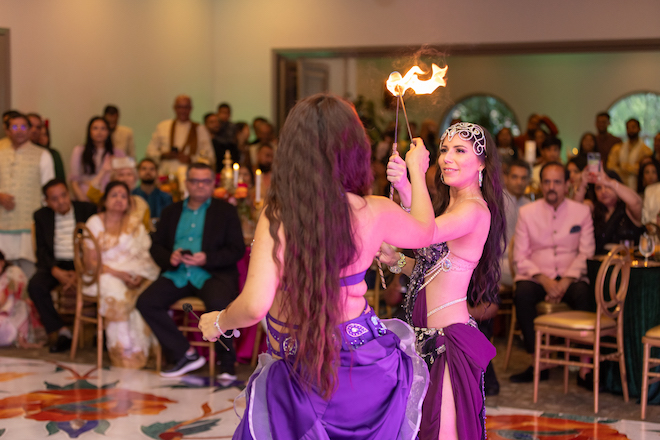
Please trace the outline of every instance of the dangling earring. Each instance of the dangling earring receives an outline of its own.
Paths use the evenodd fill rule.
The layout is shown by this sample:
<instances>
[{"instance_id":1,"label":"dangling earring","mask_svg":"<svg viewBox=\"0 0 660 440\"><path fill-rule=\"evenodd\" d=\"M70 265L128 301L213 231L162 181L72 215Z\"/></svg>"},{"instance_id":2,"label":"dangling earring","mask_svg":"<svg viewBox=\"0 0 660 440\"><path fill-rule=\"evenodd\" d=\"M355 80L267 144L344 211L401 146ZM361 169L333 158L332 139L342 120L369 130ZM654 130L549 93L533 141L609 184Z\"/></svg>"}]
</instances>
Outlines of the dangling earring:
<instances>
[{"instance_id":1,"label":"dangling earring","mask_svg":"<svg viewBox=\"0 0 660 440\"><path fill-rule=\"evenodd\" d=\"M478 179L479 183L479 187L481 188L483 183L483 171L481 168L479 171Z\"/></svg>"},{"instance_id":2,"label":"dangling earring","mask_svg":"<svg viewBox=\"0 0 660 440\"><path fill-rule=\"evenodd\" d=\"M441 181L444 185L445 183L444 176L441 172Z\"/></svg>"}]
</instances>

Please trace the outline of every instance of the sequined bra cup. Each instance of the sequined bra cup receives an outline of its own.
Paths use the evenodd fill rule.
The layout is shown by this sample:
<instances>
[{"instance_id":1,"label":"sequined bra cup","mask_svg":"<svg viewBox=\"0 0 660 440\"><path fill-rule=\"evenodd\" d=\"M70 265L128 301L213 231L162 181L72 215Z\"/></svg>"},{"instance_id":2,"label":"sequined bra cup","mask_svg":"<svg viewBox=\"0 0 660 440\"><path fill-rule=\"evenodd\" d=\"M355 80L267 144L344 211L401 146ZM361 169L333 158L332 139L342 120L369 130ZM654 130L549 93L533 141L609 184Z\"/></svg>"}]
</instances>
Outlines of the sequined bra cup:
<instances>
[{"instance_id":1,"label":"sequined bra cup","mask_svg":"<svg viewBox=\"0 0 660 440\"><path fill-rule=\"evenodd\" d=\"M408 292L404 302L404 307L408 324L413 325L412 316L417 294L431 282L439 273L452 271L463 272L475 270L479 262L468 261L451 253L446 242L441 242L427 247L415 250L415 265L411 274Z\"/></svg>"},{"instance_id":2,"label":"sequined bra cup","mask_svg":"<svg viewBox=\"0 0 660 440\"><path fill-rule=\"evenodd\" d=\"M339 330L342 337L342 348L346 350L352 348L356 348L380 336L384 335L387 330L385 326L376 315L373 309L370 310L365 298L365 307L361 315L349 321L339 325ZM297 351L297 342L289 333L275 329L273 324L277 325L283 328L297 329L298 326L286 323L278 320L268 313L266 317L268 332L271 338L278 343L280 349L276 349L271 345L270 338L267 337L268 353L281 358L294 357ZM357 274L342 278L339 283L342 287L354 285L358 284L363 281L366 271Z\"/></svg>"}]
</instances>

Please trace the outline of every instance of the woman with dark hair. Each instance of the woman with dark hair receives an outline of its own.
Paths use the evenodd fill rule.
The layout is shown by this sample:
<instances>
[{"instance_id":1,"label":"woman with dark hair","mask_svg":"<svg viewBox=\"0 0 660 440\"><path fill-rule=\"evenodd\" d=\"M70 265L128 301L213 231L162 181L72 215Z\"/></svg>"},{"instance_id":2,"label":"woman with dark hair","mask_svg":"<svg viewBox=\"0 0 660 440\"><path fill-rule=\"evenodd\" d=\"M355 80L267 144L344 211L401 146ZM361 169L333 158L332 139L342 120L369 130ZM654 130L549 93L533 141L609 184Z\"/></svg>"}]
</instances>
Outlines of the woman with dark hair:
<instances>
[{"instance_id":1,"label":"woman with dark hair","mask_svg":"<svg viewBox=\"0 0 660 440\"><path fill-rule=\"evenodd\" d=\"M504 127L497 133L495 141L497 145L498 151L503 163L510 163L518 158L518 150L515 146L513 142L513 136L511 131L509 127Z\"/></svg>"},{"instance_id":2,"label":"woman with dark hair","mask_svg":"<svg viewBox=\"0 0 660 440\"><path fill-rule=\"evenodd\" d=\"M86 226L99 242L101 253L102 271L99 279L100 297L100 313L104 318L106 341L112 365L129 368L142 368L146 363L154 338L135 307L137 298L158 276L159 270L150 254L151 240L140 218L131 214L131 199L128 187L124 182L111 181L106 187L100 203L102 211L88 219ZM86 264L93 264L95 257L91 243L86 243L90 250L86 254ZM96 285L85 287L84 294L96 295Z\"/></svg>"},{"instance_id":3,"label":"woman with dark hair","mask_svg":"<svg viewBox=\"0 0 660 440\"><path fill-rule=\"evenodd\" d=\"M437 194L434 200L436 228L432 246L415 250L415 259L400 256L398 264L411 279L404 304L407 322L416 328L418 351L427 362L430 372L430 386L424 403L420 439L456 439L469 440L485 438L485 403L483 395L483 373L495 353L495 348L479 330L475 321L468 313L468 303L473 305L498 303L498 284L501 274L499 261L506 242L506 229L499 155L495 143L486 129L476 124L460 123L448 127L441 139L438 162L439 170L435 182ZM405 164L394 156L388 168L388 175L401 197L403 207L410 204L410 184L406 178ZM392 264L398 261L398 254L384 248L381 263Z\"/></svg>"},{"instance_id":4,"label":"woman with dark hair","mask_svg":"<svg viewBox=\"0 0 660 440\"><path fill-rule=\"evenodd\" d=\"M35 348L43 345L37 336L36 329L42 328L41 335L46 336L36 311L26 292L27 280L23 271L17 266L12 264L6 260L4 254L0 251L0 346L6 346L14 344L24 348Z\"/></svg>"},{"instance_id":5,"label":"woman with dark hair","mask_svg":"<svg viewBox=\"0 0 660 440\"><path fill-rule=\"evenodd\" d=\"M264 212L258 223L245 287L239 297L223 311L203 314L199 326L206 338L214 342L226 330L250 326L267 317L269 348L246 387L247 409L233 438L270 438L291 439L314 438L349 438L353 439L394 438L411 439L416 437L427 372L422 361L414 352L414 332L399 320L380 321L364 298L367 287L363 278L384 240L404 248L430 245L433 232L433 212L424 179L429 154L418 138L406 156L412 179L412 216L385 197L367 196L371 183L369 143L357 113L350 103L333 95L319 94L303 99L292 109L283 126Z\"/></svg>"},{"instance_id":6,"label":"woman with dark hair","mask_svg":"<svg viewBox=\"0 0 660 440\"><path fill-rule=\"evenodd\" d=\"M641 222L642 210L642 199L635 191L627 187L617 173L611 170L603 173L602 168L598 174L589 173L589 181L595 184L595 201L593 211L594 232L596 246L595 255L607 253L606 245L612 243L617 244L624 240L636 244L640 236L645 230Z\"/></svg>"},{"instance_id":7,"label":"woman with dark hair","mask_svg":"<svg viewBox=\"0 0 660 440\"><path fill-rule=\"evenodd\" d=\"M640 167L638 176L638 180L637 193L642 197L644 196L644 192L647 186L648 186L659 181L660 171L660 163L653 156L646 158L646 163L644 158L640 163Z\"/></svg>"},{"instance_id":8,"label":"woman with dark hair","mask_svg":"<svg viewBox=\"0 0 660 440\"><path fill-rule=\"evenodd\" d=\"M87 128L87 132L85 145L79 145L73 148L71 157L69 178L75 199L79 201L88 201L87 192L89 188L89 183L97 174L101 169L104 163L110 162L113 157L124 157L125 153L120 150L112 148L113 146L108 125L104 118L99 116L95 116L90 119ZM107 178L101 183L101 187L105 187L109 180ZM111 166L106 163L106 168Z\"/></svg>"},{"instance_id":9,"label":"woman with dark hair","mask_svg":"<svg viewBox=\"0 0 660 440\"><path fill-rule=\"evenodd\" d=\"M586 158L586 154L594 152L598 152L597 142L595 134L590 132L586 132L581 136L579 143L579 150L578 154ZM606 160L606 158L601 158L602 160Z\"/></svg>"}]
</instances>

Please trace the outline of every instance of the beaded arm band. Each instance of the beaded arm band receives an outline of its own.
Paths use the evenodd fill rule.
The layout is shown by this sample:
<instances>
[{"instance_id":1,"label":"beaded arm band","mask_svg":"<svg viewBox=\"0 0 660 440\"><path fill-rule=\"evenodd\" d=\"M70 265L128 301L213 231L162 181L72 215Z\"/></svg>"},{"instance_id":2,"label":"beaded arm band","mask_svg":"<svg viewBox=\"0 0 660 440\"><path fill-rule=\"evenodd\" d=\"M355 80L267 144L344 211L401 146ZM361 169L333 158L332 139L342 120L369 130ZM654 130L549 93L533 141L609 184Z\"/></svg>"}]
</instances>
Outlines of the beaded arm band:
<instances>
[{"instance_id":1,"label":"beaded arm band","mask_svg":"<svg viewBox=\"0 0 660 440\"><path fill-rule=\"evenodd\" d=\"M408 208L404 206L402 202L401 201L400 205L402 209L408 213L412 212L411 211L411 209L409 206Z\"/></svg>"}]
</instances>

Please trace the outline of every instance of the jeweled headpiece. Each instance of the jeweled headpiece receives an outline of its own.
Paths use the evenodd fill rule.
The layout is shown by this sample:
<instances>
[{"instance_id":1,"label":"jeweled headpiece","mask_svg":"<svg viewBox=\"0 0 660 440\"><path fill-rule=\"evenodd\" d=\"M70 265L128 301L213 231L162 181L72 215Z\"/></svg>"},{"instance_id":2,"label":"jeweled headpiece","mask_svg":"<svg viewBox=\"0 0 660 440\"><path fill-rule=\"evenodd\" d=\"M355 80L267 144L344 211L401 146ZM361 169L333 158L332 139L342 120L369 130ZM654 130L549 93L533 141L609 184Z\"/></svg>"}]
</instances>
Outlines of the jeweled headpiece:
<instances>
[{"instance_id":1,"label":"jeweled headpiece","mask_svg":"<svg viewBox=\"0 0 660 440\"><path fill-rule=\"evenodd\" d=\"M485 153L486 143L486 139L484 131L482 127L476 124L460 122L450 126L443 134L439 143L442 144L446 137L450 142L454 136L458 135L461 140L472 142L475 155L479 156Z\"/></svg>"}]
</instances>

